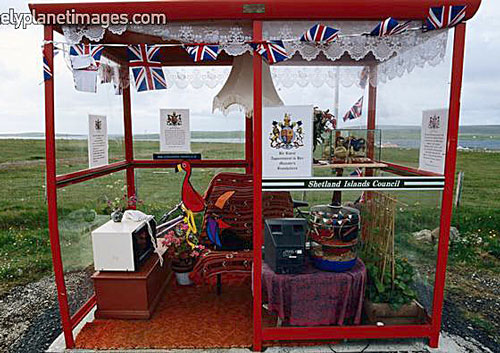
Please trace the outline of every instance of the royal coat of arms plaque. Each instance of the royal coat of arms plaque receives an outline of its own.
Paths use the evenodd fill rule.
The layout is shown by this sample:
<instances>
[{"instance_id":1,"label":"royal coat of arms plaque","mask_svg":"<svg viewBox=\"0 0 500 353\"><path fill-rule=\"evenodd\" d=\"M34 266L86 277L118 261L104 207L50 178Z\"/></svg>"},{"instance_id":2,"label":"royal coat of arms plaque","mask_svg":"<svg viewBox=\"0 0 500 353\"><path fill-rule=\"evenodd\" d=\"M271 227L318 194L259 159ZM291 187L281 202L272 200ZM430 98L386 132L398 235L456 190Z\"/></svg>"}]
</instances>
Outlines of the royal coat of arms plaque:
<instances>
[{"instance_id":1,"label":"royal coat of arms plaque","mask_svg":"<svg viewBox=\"0 0 500 353\"><path fill-rule=\"evenodd\" d=\"M263 110L262 133L263 155L263 178L281 178L308 177L312 176L312 154L313 122L313 105L309 106L291 106L265 107Z\"/></svg>"}]
</instances>

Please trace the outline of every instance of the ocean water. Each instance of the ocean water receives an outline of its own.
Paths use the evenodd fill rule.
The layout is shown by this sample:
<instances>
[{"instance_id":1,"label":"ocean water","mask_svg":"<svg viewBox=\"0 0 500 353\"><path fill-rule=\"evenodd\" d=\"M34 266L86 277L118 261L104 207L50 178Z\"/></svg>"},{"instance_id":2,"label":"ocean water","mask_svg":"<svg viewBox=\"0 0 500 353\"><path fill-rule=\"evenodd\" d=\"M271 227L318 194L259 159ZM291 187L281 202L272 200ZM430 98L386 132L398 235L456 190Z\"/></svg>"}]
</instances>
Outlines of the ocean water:
<instances>
[{"instance_id":1,"label":"ocean water","mask_svg":"<svg viewBox=\"0 0 500 353\"><path fill-rule=\"evenodd\" d=\"M500 150L500 139L459 139L458 144L459 148L478 150ZM401 148L420 148L420 140L414 139L393 139L389 140L382 140L383 145L386 144L392 144L396 145Z\"/></svg>"},{"instance_id":2,"label":"ocean water","mask_svg":"<svg viewBox=\"0 0 500 353\"><path fill-rule=\"evenodd\" d=\"M493 138L491 139L459 139L458 144L459 148L475 150L496 150L500 151L500 139ZM394 145L400 148L420 148L420 140L416 139L402 139L382 139L382 145L389 145L391 148ZM244 138L192 138L190 142L209 143L244 143ZM41 140L45 137L39 136L30 137L20 136L0 136L0 139L24 139ZM80 140L86 140L88 136L80 135L69 135L65 136L64 135L56 137L57 139ZM154 139L138 139L138 141L158 141ZM109 136L110 140L123 137L115 136Z\"/></svg>"}]
</instances>

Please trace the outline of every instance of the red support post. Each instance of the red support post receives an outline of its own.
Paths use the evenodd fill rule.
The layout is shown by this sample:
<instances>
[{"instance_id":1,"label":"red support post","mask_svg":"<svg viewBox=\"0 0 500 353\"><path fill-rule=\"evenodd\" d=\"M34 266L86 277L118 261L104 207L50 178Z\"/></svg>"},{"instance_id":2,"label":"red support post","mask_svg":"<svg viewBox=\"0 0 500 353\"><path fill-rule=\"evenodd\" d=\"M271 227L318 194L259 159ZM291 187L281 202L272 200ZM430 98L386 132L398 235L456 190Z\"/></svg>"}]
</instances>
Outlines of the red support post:
<instances>
[{"instance_id":1,"label":"red support post","mask_svg":"<svg viewBox=\"0 0 500 353\"><path fill-rule=\"evenodd\" d=\"M52 72L52 78L45 81L45 132L46 154L46 182L48 213L48 223L54 273L63 331L67 349L74 348L74 341L66 288L65 285L58 226L57 199L56 172L55 120L54 107L54 61L53 30L52 26L44 26L44 39L45 43L43 49L47 63Z\"/></svg>"},{"instance_id":2,"label":"red support post","mask_svg":"<svg viewBox=\"0 0 500 353\"><path fill-rule=\"evenodd\" d=\"M451 84L447 138L447 143L445 169L444 173L445 177L445 185L442 198L440 225L440 235L438 249L433 301L432 324L432 330L429 345L436 348L438 347L441 324L447 261L448 256L449 236L453 207L453 195L457 150L457 139L459 127L460 103L463 69L466 24L462 23L455 27L454 34L453 53L451 79Z\"/></svg>"},{"instance_id":3,"label":"red support post","mask_svg":"<svg viewBox=\"0 0 500 353\"><path fill-rule=\"evenodd\" d=\"M376 111L377 91L377 87L372 85L371 82L376 82L377 70L377 66L371 66L370 69L369 78L367 83L368 85L368 103L367 130L374 130L376 127ZM374 148L375 138L374 133L369 131L367 137L368 141L368 149L367 154L368 158L374 160L375 155L374 152ZM373 169L365 169L365 176L373 176Z\"/></svg>"},{"instance_id":4,"label":"red support post","mask_svg":"<svg viewBox=\"0 0 500 353\"><path fill-rule=\"evenodd\" d=\"M246 171L247 175L252 173L253 147L253 136L252 129L253 119L253 115L250 115L245 117L245 159L247 162Z\"/></svg>"},{"instance_id":5,"label":"red support post","mask_svg":"<svg viewBox=\"0 0 500 353\"><path fill-rule=\"evenodd\" d=\"M254 220L253 229L253 254L254 258L253 265L253 351L262 351L262 285L261 281L262 265L262 245L263 241L262 232L263 229L262 224L262 58L258 55L254 55L253 58L253 159L253 191L254 203L253 216ZM262 21L253 21L253 41L262 41Z\"/></svg>"},{"instance_id":6,"label":"red support post","mask_svg":"<svg viewBox=\"0 0 500 353\"><path fill-rule=\"evenodd\" d=\"M128 164L126 171L127 191L127 195L129 198L136 195L135 184L134 168L132 163L134 158L133 153L133 145L132 122L131 103L131 99L130 86L128 86L123 88L123 106L124 128L125 159ZM131 207L135 209L135 206ZM128 66L127 71L128 73Z\"/></svg>"}]
</instances>

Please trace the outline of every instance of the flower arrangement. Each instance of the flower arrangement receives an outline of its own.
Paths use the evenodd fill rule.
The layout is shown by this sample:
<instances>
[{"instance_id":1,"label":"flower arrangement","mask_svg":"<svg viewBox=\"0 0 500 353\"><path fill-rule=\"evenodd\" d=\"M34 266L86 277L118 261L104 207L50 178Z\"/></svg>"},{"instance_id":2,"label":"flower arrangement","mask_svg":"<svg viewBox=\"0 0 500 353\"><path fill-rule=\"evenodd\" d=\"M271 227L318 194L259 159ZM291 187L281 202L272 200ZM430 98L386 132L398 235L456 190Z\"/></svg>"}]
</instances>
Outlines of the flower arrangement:
<instances>
[{"instance_id":1,"label":"flower arrangement","mask_svg":"<svg viewBox=\"0 0 500 353\"><path fill-rule=\"evenodd\" d=\"M318 107L314 107L314 113L313 128L314 126L313 135L313 151L315 151L318 145L324 143L324 139L323 134L332 131L336 129L336 117L327 110L325 111L320 110Z\"/></svg>"},{"instance_id":2,"label":"flower arrangement","mask_svg":"<svg viewBox=\"0 0 500 353\"><path fill-rule=\"evenodd\" d=\"M181 223L166 233L162 240L162 244L166 249L167 256L178 262L183 262L187 264L192 264L196 258L200 256L205 249L203 245L199 244L198 238L193 234L186 235L189 228L186 223Z\"/></svg>"},{"instance_id":3,"label":"flower arrangement","mask_svg":"<svg viewBox=\"0 0 500 353\"><path fill-rule=\"evenodd\" d=\"M127 186L123 185L121 188L122 193L123 193L121 197L116 197L111 199L105 196L105 200L108 208L110 210L112 219L116 222L120 222L123 216L123 212L128 209L134 209L137 205L142 203L135 195L128 197L127 192ZM105 186L110 189L114 189L114 188L123 181L118 180L111 184Z\"/></svg>"}]
</instances>

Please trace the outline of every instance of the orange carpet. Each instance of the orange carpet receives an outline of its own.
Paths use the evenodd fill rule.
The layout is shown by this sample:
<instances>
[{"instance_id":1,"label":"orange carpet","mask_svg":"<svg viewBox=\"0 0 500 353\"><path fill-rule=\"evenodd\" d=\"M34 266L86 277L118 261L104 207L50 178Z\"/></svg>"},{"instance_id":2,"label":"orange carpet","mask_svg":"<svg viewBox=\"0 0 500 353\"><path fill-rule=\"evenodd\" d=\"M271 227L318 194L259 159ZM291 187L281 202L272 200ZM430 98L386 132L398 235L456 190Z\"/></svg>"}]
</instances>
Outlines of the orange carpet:
<instances>
[{"instance_id":1,"label":"orange carpet","mask_svg":"<svg viewBox=\"0 0 500 353\"><path fill-rule=\"evenodd\" d=\"M243 281L233 281L229 284L223 283L222 296L217 296L213 286L191 286L187 287L179 286L175 283L169 284L151 320L97 320L86 324L75 340L77 348L88 349L122 349L145 348L169 349L188 348L221 348L252 347L252 297L249 280Z\"/></svg>"}]
</instances>

